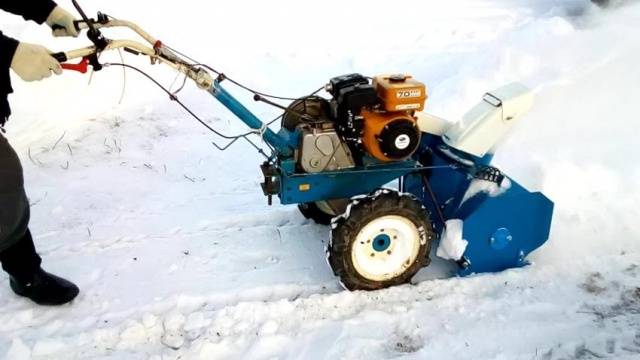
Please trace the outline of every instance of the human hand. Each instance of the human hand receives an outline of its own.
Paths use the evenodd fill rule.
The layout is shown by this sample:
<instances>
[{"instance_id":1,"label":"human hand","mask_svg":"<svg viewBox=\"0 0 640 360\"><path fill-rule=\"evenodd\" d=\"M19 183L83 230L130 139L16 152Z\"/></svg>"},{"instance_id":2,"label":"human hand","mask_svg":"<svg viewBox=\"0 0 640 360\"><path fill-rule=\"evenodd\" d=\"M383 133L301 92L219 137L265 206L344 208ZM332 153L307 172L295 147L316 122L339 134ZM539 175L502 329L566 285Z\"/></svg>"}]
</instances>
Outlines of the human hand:
<instances>
[{"instance_id":1,"label":"human hand","mask_svg":"<svg viewBox=\"0 0 640 360\"><path fill-rule=\"evenodd\" d=\"M51 72L59 75L63 73L60 63L51 56L51 52L46 48L40 45L25 43L20 43L15 52L12 60L11 67L17 75L25 81L29 82L34 81L38 81L51 76Z\"/></svg>"},{"instance_id":2,"label":"human hand","mask_svg":"<svg viewBox=\"0 0 640 360\"><path fill-rule=\"evenodd\" d=\"M61 37L65 36L76 37L78 36L78 31L74 23L75 18L68 12L64 9L57 5L47 18L46 22L52 29L53 35L56 37Z\"/></svg>"}]
</instances>

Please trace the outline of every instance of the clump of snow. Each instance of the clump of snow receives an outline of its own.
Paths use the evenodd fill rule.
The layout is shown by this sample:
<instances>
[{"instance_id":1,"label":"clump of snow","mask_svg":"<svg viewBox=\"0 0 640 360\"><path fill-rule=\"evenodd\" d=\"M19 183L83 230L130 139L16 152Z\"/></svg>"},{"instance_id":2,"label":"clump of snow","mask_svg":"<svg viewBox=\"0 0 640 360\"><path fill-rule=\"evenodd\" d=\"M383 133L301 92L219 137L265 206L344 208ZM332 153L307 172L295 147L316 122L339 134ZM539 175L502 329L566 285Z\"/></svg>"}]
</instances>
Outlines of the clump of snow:
<instances>
[{"instance_id":1,"label":"clump of snow","mask_svg":"<svg viewBox=\"0 0 640 360\"><path fill-rule=\"evenodd\" d=\"M175 311L168 314L163 323L164 331L161 340L162 344L174 350L179 349L183 345L185 341L184 330L183 328L186 322L186 319L184 315L176 311Z\"/></svg>"},{"instance_id":2,"label":"clump of snow","mask_svg":"<svg viewBox=\"0 0 640 360\"><path fill-rule=\"evenodd\" d=\"M121 340L118 346L123 349L130 348L135 348L138 344L142 343L146 340L148 335L146 330L142 323L135 321L130 321L124 325L125 328L120 335Z\"/></svg>"},{"instance_id":3,"label":"clump of snow","mask_svg":"<svg viewBox=\"0 0 640 360\"><path fill-rule=\"evenodd\" d=\"M504 177L503 181L499 184L494 182L480 179L473 179L470 183L468 188L463 198L462 203L475 196L480 193L485 193L492 197L496 197L506 192L511 186L511 181L508 177Z\"/></svg>"},{"instance_id":4,"label":"clump of snow","mask_svg":"<svg viewBox=\"0 0 640 360\"><path fill-rule=\"evenodd\" d=\"M457 219L451 219L446 221L445 226L439 240L439 245L437 249L436 255L443 259L456 261L461 259L465 251L469 241L463 239L463 220Z\"/></svg>"}]
</instances>

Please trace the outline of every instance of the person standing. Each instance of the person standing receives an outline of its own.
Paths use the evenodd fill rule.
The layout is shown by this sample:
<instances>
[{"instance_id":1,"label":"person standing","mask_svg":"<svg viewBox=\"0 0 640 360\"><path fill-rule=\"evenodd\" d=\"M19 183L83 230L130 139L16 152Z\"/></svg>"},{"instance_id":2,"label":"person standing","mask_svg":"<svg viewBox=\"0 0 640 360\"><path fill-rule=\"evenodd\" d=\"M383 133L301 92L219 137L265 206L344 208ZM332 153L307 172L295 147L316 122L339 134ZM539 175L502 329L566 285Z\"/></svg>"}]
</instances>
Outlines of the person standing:
<instances>
[{"instance_id":1,"label":"person standing","mask_svg":"<svg viewBox=\"0 0 640 360\"><path fill-rule=\"evenodd\" d=\"M10 276L10 287L17 294L28 298L40 305L61 305L71 301L79 294L79 288L69 281L46 272L41 267L41 257L37 254L29 228L30 210L24 186L22 166L16 153L4 136L4 126L11 113L7 95L13 92L11 85L10 68L24 81L37 81L62 72L61 65L51 56L51 52L43 46L21 42L4 35L0 30L0 130L0 206L0 260L2 267ZM26 20L31 20L39 24L47 23L52 29L54 36L68 36L77 37L78 33L74 23L74 17L51 0L1 0L0 9L21 16Z\"/></svg>"}]
</instances>

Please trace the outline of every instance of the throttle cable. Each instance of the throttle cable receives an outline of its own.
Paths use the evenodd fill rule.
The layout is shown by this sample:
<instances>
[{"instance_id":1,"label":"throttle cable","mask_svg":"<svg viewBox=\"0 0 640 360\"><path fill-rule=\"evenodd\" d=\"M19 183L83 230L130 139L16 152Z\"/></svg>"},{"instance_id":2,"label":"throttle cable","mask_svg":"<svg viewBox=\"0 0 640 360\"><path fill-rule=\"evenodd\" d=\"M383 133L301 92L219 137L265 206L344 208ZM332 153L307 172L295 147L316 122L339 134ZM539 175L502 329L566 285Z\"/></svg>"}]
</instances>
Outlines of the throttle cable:
<instances>
[{"instance_id":1,"label":"throttle cable","mask_svg":"<svg viewBox=\"0 0 640 360\"><path fill-rule=\"evenodd\" d=\"M227 149L238 140L242 138L246 140L264 156L268 159L270 158L265 152L248 138L249 135L256 134L256 129L239 135L229 136L218 131L212 127L196 114L185 104L177 97L176 93L173 93L150 75L141 69L131 65L123 63L104 63L104 67L113 66L118 66L130 69L135 71L142 75L153 83L169 96L170 100L174 101L179 105L196 120L211 132L224 139L231 140L228 144L221 146L213 142L212 142L215 147L222 151ZM283 116L283 114L281 114L265 125L268 126L272 124Z\"/></svg>"}]
</instances>

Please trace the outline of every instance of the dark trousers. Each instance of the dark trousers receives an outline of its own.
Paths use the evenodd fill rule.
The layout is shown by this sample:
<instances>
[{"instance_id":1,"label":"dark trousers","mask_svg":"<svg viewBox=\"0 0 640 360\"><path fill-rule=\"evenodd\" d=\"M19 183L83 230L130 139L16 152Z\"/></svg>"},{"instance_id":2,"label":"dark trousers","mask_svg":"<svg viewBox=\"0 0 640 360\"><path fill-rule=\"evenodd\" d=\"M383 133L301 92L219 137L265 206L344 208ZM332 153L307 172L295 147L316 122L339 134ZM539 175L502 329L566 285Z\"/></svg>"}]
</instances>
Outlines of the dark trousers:
<instances>
[{"instance_id":1,"label":"dark trousers","mask_svg":"<svg viewBox=\"0 0 640 360\"><path fill-rule=\"evenodd\" d=\"M28 199L25 192L22 166L16 153L4 137L0 134L0 261L4 270L15 277L27 276L40 266L40 258L36 253L28 226L30 216Z\"/></svg>"}]
</instances>

